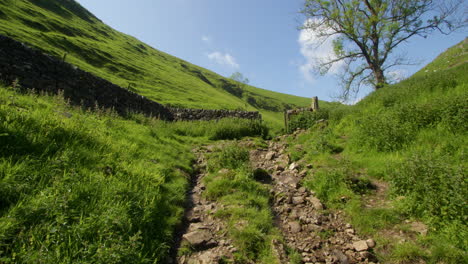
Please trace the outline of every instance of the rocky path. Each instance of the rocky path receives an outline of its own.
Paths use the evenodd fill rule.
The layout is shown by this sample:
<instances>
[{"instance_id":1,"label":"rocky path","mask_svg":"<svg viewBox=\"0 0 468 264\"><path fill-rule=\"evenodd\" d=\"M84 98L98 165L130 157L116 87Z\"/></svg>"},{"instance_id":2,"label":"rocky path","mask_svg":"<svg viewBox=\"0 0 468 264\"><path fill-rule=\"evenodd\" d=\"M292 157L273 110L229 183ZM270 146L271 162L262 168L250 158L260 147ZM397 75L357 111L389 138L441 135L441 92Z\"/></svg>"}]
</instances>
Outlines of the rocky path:
<instances>
[{"instance_id":1,"label":"rocky path","mask_svg":"<svg viewBox=\"0 0 468 264\"><path fill-rule=\"evenodd\" d=\"M283 136L269 143L268 148L250 150L250 158L252 169L267 171L271 178L263 183L269 186L272 197L272 211L275 216L275 223L282 233L287 246L295 250L301 255L303 263L377 263L372 253L372 248L376 245L373 240L360 238L350 224L346 223L341 213L330 210L325 210L324 206L314 194L301 185L301 181L311 170L313 165L308 164L292 163L286 152L286 144ZM186 214L187 228L181 237L182 241L179 252L186 250L184 255L177 257L175 262L179 264L198 264L227 263L220 260L231 260L233 253L237 250L227 236L224 224L212 215L223 206L207 200L202 197L204 187L202 181L205 166L204 153L210 152L210 148L198 150L199 159L197 163L200 171L195 180L193 189L190 194L191 206ZM276 257L280 263L290 263L282 243L274 241L274 248ZM249 145L249 141L239 143Z\"/></svg>"},{"instance_id":2,"label":"rocky path","mask_svg":"<svg viewBox=\"0 0 468 264\"><path fill-rule=\"evenodd\" d=\"M223 207L220 204L203 198L202 194L205 189L202 179L206 174L206 166L205 153L211 152L212 146L198 149L196 151L198 158L195 166L198 172L193 179L193 187L188 196L189 203L188 208L185 214L185 227L179 238L178 255L173 263L182 264L210 264L219 263L224 259L233 259L232 253L237 250L227 236L224 223L214 217L214 213Z\"/></svg>"},{"instance_id":3,"label":"rocky path","mask_svg":"<svg viewBox=\"0 0 468 264\"><path fill-rule=\"evenodd\" d=\"M303 263L371 263L375 260L371 252L376 243L372 239L364 240L357 236L351 225L346 223L340 212L325 210L324 206L314 193L301 186L301 181L314 165L308 164L291 163L289 157L285 151L286 147L283 140L269 142L268 149L251 150L251 160L253 168L262 168L271 174L272 180L271 188L274 195L272 209L277 218L276 222L283 234L288 246L301 254Z\"/></svg>"}]
</instances>

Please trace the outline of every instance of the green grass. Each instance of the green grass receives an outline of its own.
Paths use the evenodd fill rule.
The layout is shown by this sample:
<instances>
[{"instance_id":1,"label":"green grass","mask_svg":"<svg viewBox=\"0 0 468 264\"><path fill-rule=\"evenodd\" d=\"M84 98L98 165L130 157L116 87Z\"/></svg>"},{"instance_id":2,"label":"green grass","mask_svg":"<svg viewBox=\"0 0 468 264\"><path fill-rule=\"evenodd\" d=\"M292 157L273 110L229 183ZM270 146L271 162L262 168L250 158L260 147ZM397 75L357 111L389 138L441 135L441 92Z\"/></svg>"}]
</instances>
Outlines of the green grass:
<instances>
[{"instance_id":1,"label":"green grass","mask_svg":"<svg viewBox=\"0 0 468 264\"><path fill-rule=\"evenodd\" d=\"M0 263L164 263L173 239L174 228L181 220L194 155L191 151L194 145L205 143L212 139L226 139L265 135L266 127L258 121L237 120L167 123L137 115L124 119L114 113L98 109L87 111L67 105L61 96L49 96L30 93L20 93L11 88L0 86Z\"/></svg>"},{"instance_id":2,"label":"green grass","mask_svg":"<svg viewBox=\"0 0 468 264\"><path fill-rule=\"evenodd\" d=\"M315 165L314 173L306 179L306 186L316 191L318 196L330 207L343 209L347 212L350 221L361 233L374 236L381 245L376 249L382 261L390 263L414 263L421 260L430 263L465 263L468 257L467 208L468 187L466 179L467 161L468 79L466 57L467 44L463 42L448 50L412 77L397 84L386 87L371 94L354 106L331 108L321 112L297 116L291 123L296 128L311 127L309 133L290 139L290 155L294 160L302 159ZM402 228L405 219L425 222L429 228L428 236L415 236L407 243L401 244L384 233L394 228ZM378 180L389 183L388 194L377 199L384 199L380 205L370 208L364 206L375 192L367 183ZM317 119L328 119L328 127L316 123Z\"/></svg>"},{"instance_id":3,"label":"green grass","mask_svg":"<svg viewBox=\"0 0 468 264\"><path fill-rule=\"evenodd\" d=\"M206 186L206 190L204 194L207 198L215 201L226 206L224 208L216 212L215 216L227 223L227 231L229 236L233 241L238 250L235 254L235 263L277 263L272 253L272 240L275 239L281 241L281 237L279 232L273 223L273 217L270 207L270 196L268 188L255 180L255 176L252 169L249 165L249 151L234 142L224 146L208 156L208 161L207 165L209 174L204 179Z\"/></svg>"},{"instance_id":4,"label":"green grass","mask_svg":"<svg viewBox=\"0 0 468 264\"><path fill-rule=\"evenodd\" d=\"M282 109L300 106L302 107L310 105L311 99L274 92L250 86L241 87L238 83L210 71L157 50L128 35L119 32L106 25L74 1L60 0L53 1L43 0L6 0L0 2L0 33L14 38L61 58L67 53L67 61L85 70L123 87L128 87L152 100L177 107L215 109L239 109L257 111L261 111L265 120L278 129L282 124Z\"/></svg>"}]
</instances>

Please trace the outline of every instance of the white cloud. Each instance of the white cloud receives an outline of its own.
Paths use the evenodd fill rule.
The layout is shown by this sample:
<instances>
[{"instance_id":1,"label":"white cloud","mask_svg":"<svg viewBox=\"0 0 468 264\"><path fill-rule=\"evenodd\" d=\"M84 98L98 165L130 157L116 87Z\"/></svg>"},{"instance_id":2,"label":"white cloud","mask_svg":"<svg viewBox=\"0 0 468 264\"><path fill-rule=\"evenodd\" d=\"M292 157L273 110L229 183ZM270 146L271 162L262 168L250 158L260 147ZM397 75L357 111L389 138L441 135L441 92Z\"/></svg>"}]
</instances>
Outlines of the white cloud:
<instances>
[{"instance_id":1,"label":"white cloud","mask_svg":"<svg viewBox=\"0 0 468 264\"><path fill-rule=\"evenodd\" d=\"M334 35L325 40L319 37L316 31L309 29L302 29L300 32L298 41L300 46L300 52L303 56L305 58L305 62L300 65L299 67L302 74L307 81L311 82L315 81L315 74L317 71L317 65L322 61L327 61L336 58L333 48L333 42L338 36ZM343 62L337 62L329 69L328 73L335 74L339 72L343 65ZM304 24L305 25L311 21L307 20Z\"/></svg>"},{"instance_id":2,"label":"white cloud","mask_svg":"<svg viewBox=\"0 0 468 264\"><path fill-rule=\"evenodd\" d=\"M407 70L401 69L396 69L394 70L388 71L386 74L386 76L388 80L388 82L392 83L396 83L401 81L407 78L408 73Z\"/></svg>"},{"instance_id":3,"label":"white cloud","mask_svg":"<svg viewBox=\"0 0 468 264\"><path fill-rule=\"evenodd\" d=\"M240 66L236 61L234 57L228 53L214 52L211 53L207 55L209 59L221 65L230 66L228 67L236 68L234 69L240 68Z\"/></svg>"},{"instance_id":4,"label":"white cloud","mask_svg":"<svg viewBox=\"0 0 468 264\"><path fill-rule=\"evenodd\" d=\"M212 42L212 37L205 35L204 34L201 38L202 41L208 44L211 44Z\"/></svg>"}]
</instances>

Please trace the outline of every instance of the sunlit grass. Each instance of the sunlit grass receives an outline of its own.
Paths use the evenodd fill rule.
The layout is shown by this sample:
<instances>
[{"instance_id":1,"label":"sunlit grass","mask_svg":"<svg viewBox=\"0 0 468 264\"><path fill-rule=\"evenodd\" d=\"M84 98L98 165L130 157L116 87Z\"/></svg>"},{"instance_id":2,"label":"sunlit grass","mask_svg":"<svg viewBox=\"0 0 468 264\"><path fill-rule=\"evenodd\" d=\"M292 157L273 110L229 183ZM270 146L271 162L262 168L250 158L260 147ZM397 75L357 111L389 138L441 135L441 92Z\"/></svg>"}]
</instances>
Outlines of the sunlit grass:
<instances>
[{"instance_id":1,"label":"sunlit grass","mask_svg":"<svg viewBox=\"0 0 468 264\"><path fill-rule=\"evenodd\" d=\"M268 136L266 127L258 121L236 120L168 123L139 115L123 118L111 112L97 109L91 111L69 106L60 96L48 96L31 93L20 93L10 88L0 87L0 263L66 263L70 262L95 263L163 263L173 240L173 230L181 220L194 155L191 150L195 144L201 144L212 139L228 139L246 136Z\"/></svg>"}]
</instances>

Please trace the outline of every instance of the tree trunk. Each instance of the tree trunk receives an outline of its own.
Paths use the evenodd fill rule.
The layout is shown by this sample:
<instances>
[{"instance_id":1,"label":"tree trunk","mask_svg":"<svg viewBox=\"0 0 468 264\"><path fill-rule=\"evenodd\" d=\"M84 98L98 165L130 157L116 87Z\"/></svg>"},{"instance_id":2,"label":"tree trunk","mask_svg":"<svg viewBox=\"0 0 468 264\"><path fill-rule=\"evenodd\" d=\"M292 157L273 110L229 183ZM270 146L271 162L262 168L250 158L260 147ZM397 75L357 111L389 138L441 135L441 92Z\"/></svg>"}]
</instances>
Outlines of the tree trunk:
<instances>
[{"instance_id":1,"label":"tree trunk","mask_svg":"<svg viewBox=\"0 0 468 264\"><path fill-rule=\"evenodd\" d=\"M383 70L379 67L375 69L374 68L373 72L375 79L376 83L375 84L375 90L379 89L383 87L387 84L384 74Z\"/></svg>"}]
</instances>

